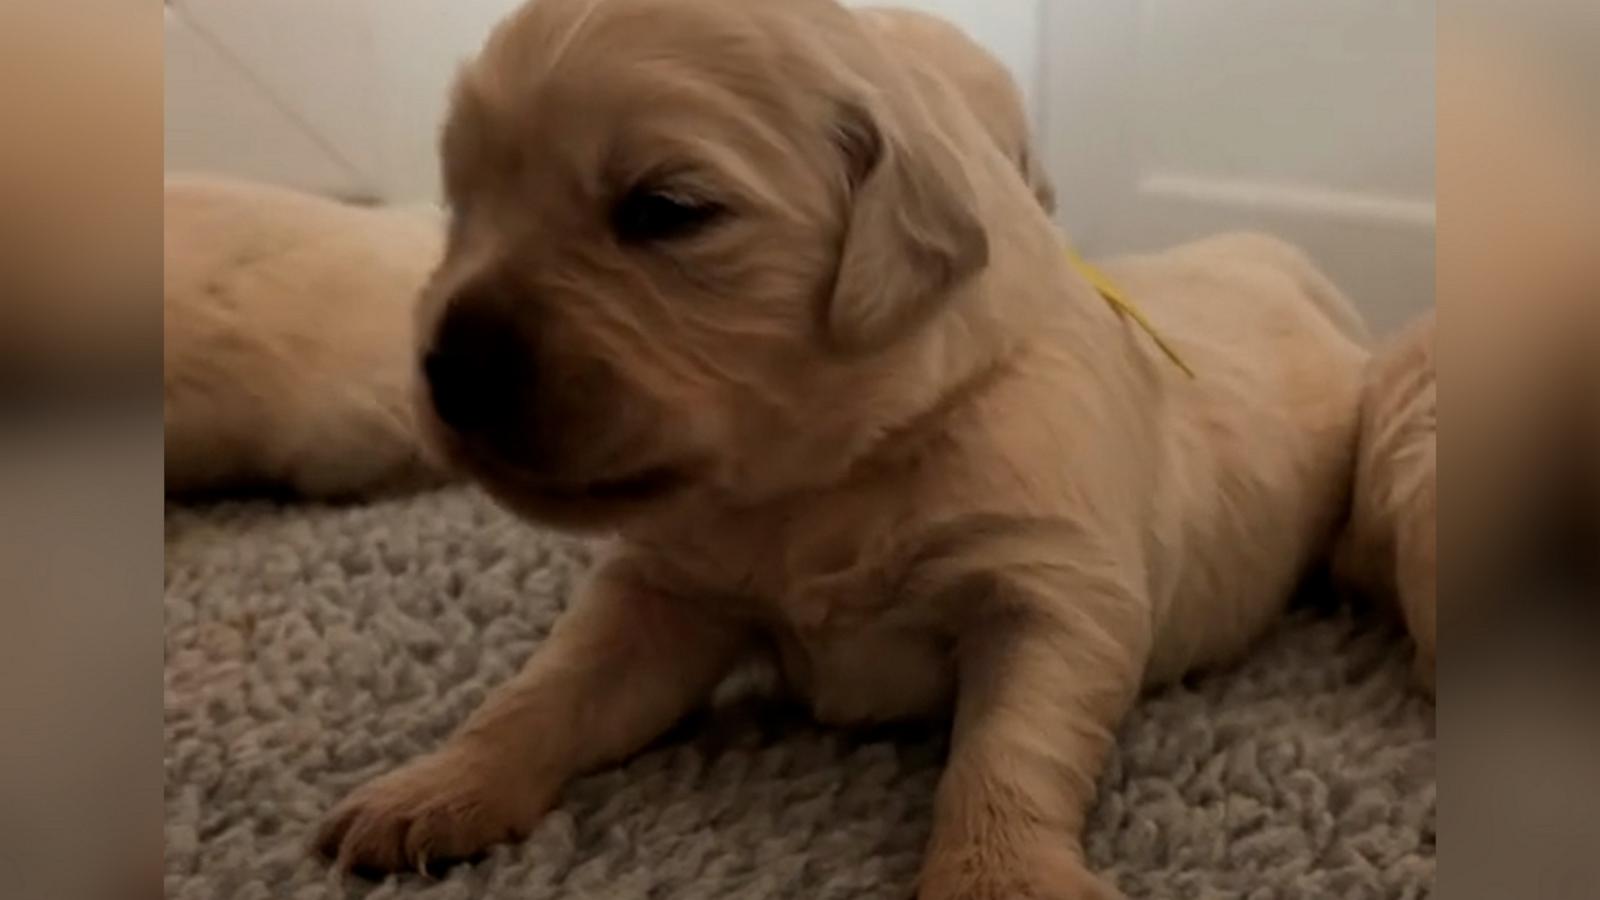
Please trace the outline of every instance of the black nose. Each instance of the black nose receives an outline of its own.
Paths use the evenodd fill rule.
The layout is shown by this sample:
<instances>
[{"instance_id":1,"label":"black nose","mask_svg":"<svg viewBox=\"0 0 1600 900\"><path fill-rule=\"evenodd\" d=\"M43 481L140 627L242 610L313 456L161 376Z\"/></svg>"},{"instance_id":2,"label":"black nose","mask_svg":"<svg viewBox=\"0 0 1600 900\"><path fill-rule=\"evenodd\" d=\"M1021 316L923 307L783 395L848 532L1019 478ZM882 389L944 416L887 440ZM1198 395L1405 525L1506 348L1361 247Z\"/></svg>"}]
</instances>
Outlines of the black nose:
<instances>
[{"instance_id":1,"label":"black nose","mask_svg":"<svg viewBox=\"0 0 1600 900\"><path fill-rule=\"evenodd\" d=\"M481 432L515 420L519 398L527 388L529 366L524 362L526 351L510 322L500 315L464 308L447 313L436 333L431 349L424 356L422 366L433 406L440 420L453 429L464 432Z\"/></svg>"}]
</instances>

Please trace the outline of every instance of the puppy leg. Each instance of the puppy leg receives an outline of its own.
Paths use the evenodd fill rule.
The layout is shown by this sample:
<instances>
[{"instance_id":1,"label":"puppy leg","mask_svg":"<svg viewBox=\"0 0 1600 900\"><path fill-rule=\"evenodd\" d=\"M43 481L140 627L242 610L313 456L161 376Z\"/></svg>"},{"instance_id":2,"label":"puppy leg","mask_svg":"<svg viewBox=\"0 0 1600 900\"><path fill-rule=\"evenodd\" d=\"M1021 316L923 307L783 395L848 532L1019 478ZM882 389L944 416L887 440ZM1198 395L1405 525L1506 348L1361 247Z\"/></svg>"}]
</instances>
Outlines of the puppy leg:
<instances>
[{"instance_id":1,"label":"puppy leg","mask_svg":"<svg viewBox=\"0 0 1600 900\"><path fill-rule=\"evenodd\" d=\"M1417 683L1430 694L1436 692L1437 619L1437 520L1436 475L1430 453L1429 469L1410 504L1398 514L1396 550L1396 588L1404 618L1416 644L1415 672Z\"/></svg>"},{"instance_id":2,"label":"puppy leg","mask_svg":"<svg viewBox=\"0 0 1600 900\"><path fill-rule=\"evenodd\" d=\"M1122 895L1086 869L1079 838L1114 728L1136 696L1147 653L1147 630L1130 611L1144 607L1125 597L1109 602L1067 593L1058 602L1075 604L1071 610L1028 608L1010 610L987 625L970 631L958 644L959 693L951 756L937 796L933 837L921 881L920 900L1112 900Z\"/></svg>"},{"instance_id":3,"label":"puppy leg","mask_svg":"<svg viewBox=\"0 0 1600 900\"><path fill-rule=\"evenodd\" d=\"M411 868L426 872L429 861L467 859L493 844L522 838L556 799L568 778L636 752L709 695L742 650L744 632L708 617L706 610L645 588L615 563L599 574L518 676L495 691L445 746L357 789L328 818L317 839L318 847L344 867L388 871Z\"/></svg>"}]
</instances>

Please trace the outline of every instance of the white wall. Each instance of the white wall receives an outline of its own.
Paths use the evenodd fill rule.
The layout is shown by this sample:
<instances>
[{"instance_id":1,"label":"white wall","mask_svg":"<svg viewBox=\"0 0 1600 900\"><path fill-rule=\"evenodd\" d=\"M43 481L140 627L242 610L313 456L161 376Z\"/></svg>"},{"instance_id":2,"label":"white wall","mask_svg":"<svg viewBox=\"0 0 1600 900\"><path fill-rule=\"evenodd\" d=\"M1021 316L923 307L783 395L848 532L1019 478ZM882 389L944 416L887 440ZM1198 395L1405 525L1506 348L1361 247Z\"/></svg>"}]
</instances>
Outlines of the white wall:
<instances>
[{"instance_id":1,"label":"white wall","mask_svg":"<svg viewBox=\"0 0 1600 900\"><path fill-rule=\"evenodd\" d=\"M370 58L367 23L344 6L323 15L294 0L251 8L228 0L205 0L199 3L167 6L165 33L165 156L167 169L217 171L339 195L366 195L376 191L378 118L374 115L375 75L368 67L349 64L349 60ZM294 33L309 21L320 22L314 39L302 40Z\"/></svg>"},{"instance_id":2,"label":"white wall","mask_svg":"<svg viewBox=\"0 0 1600 900\"><path fill-rule=\"evenodd\" d=\"M449 87L459 66L476 54L490 30L508 13L523 4L519 0L361 0L367 6L375 50L374 62L382 89L379 96L380 136L384 150L383 193L396 200L435 199L438 192L436 137L446 109Z\"/></svg>"},{"instance_id":3,"label":"white wall","mask_svg":"<svg viewBox=\"0 0 1600 900\"><path fill-rule=\"evenodd\" d=\"M1157 249L1220 231L1258 229L1290 239L1308 250L1383 331L1400 324L1434 303L1434 4L1428 0L1329 0L1320 3L1247 0L1052 0L1046 6L1042 67L1045 157L1057 181L1062 220L1086 252L1100 254Z\"/></svg>"},{"instance_id":4,"label":"white wall","mask_svg":"<svg viewBox=\"0 0 1600 900\"><path fill-rule=\"evenodd\" d=\"M176 0L170 8L167 34L167 168L223 171L330 193L408 201L436 196L435 141L456 67L478 50L491 27L518 4L519 0L317 0Z\"/></svg>"},{"instance_id":5,"label":"white wall","mask_svg":"<svg viewBox=\"0 0 1600 900\"><path fill-rule=\"evenodd\" d=\"M224 171L334 193L379 197L404 202L437 196L436 136L454 72L478 49L491 27L522 0L288 0L177 0L168 31L168 168ZM956 21L1007 63L1033 103L1037 97L1039 0L904 0L881 4L921 8Z\"/></svg>"}]
</instances>

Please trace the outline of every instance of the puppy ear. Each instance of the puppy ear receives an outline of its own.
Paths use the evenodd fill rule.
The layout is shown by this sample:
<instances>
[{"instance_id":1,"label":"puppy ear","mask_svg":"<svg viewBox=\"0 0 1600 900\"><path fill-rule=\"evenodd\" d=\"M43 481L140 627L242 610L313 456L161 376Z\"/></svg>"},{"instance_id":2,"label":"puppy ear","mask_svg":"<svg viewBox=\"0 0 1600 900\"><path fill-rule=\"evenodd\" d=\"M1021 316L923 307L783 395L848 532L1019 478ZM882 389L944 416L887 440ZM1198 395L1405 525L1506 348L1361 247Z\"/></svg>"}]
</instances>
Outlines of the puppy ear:
<instances>
[{"instance_id":1,"label":"puppy ear","mask_svg":"<svg viewBox=\"0 0 1600 900\"><path fill-rule=\"evenodd\" d=\"M956 287L988 265L989 239L980 219L975 192L955 150L947 138L934 127L928 114L912 100L894 115L862 105L845 105L838 123L838 138L850 179L851 209L835 282L823 319L828 340L846 352L863 352L882 347L930 317Z\"/></svg>"},{"instance_id":2,"label":"puppy ear","mask_svg":"<svg viewBox=\"0 0 1600 900\"><path fill-rule=\"evenodd\" d=\"M1057 200L1054 184L1049 174L1039 162L1037 154L1030 144L1025 144L1021 152L1021 165L1024 176L1035 197L1047 213L1053 216L1057 211Z\"/></svg>"}]
</instances>

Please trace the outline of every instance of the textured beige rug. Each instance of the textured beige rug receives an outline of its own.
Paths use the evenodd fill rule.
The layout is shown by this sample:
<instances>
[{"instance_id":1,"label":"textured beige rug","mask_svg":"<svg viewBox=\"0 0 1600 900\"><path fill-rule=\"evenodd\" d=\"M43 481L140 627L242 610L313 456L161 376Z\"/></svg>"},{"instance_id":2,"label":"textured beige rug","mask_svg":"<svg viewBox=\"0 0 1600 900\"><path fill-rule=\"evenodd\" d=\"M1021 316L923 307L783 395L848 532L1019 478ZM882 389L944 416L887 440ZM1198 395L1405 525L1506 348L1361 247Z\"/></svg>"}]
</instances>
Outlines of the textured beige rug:
<instances>
[{"instance_id":1,"label":"textured beige rug","mask_svg":"<svg viewBox=\"0 0 1600 900\"><path fill-rule=\"evenodd\" d=\"M316 898L547 898L621 900L906 898L918 863L942 750L939 735L921 730L852 734L820 730L777 710L725 710L692 723L625 767L578 782L530 840L434 881L406 875L377 884L333 876L306 848L320 816L350 787L441 741L494 684L513 672L546 632L589 560L581 544L536 533L470 490L458 489L363 507L312 508L256 503L168 509L166 551L166 883L168 900ZM1091 858L1134 898L1418 898L1432 896L1436 863L1433 707L1406 690L1403 640L1385 624L1302 611L1240 666L1147 697L1125 727L1088 839Z\"/></svg>"}]
</instances>

